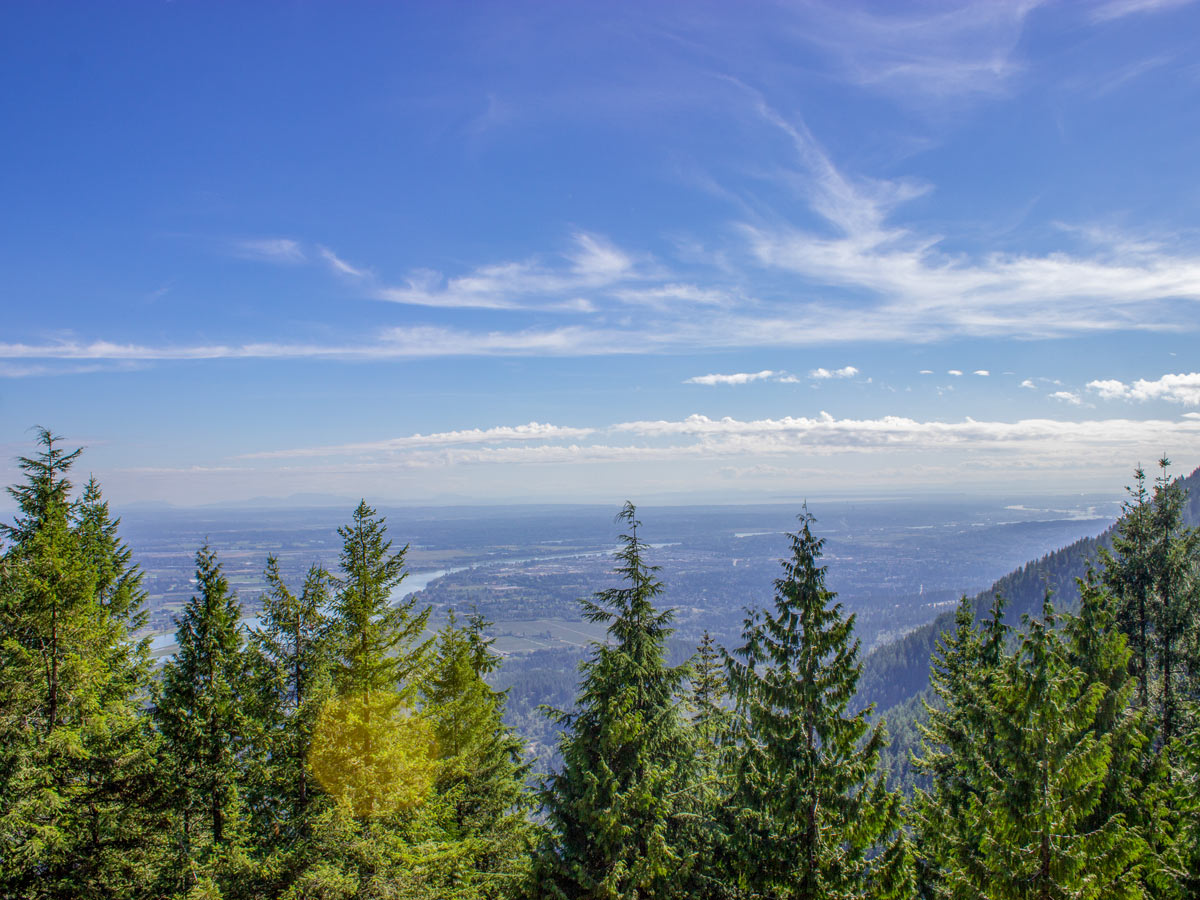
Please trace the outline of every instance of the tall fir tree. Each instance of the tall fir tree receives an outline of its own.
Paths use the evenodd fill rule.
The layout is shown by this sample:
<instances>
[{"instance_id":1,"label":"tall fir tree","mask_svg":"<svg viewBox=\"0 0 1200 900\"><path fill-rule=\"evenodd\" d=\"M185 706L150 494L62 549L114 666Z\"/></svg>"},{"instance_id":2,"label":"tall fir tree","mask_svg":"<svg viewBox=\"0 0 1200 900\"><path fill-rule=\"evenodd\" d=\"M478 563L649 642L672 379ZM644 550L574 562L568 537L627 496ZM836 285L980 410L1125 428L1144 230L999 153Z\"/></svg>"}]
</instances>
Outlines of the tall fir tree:
<instances>
[{"instance_id":1,"label":"tall fir tree","mask_svg":"<svg viewBox=\"0 0 1200 900\"><path fill-rule=\"evenodd\" d=\"M18 457L18 466L25 476L25 483L8 486L7 491L17 504L18 513L12 525L0 525L0 533L11 545L18 546L33 538L42 527L54 518L67 513L72 505L69 472L75 462L82 454L82 447L69 451L59 445L63 439L44 428L37 429L37 442L44 449L34 457Z\"/></svg>"},{"instance_id":2,"label":"tall fir tree","mask_svg":"<svg viewBox=\"0 0 1200 900\"><path fill-rule=\"evenodd\" d=\"M99 483L91 476L85 486L77 509L76 528L85 557L96 574L96 599L109 615L121 620L129 633L136 632L146 624L147 614L144 608L145 592L142 586L143 573L134 562L132 549L119 536L120 519L112 517L108 503L104 498Z\"/></svg>"},{"instance_id":3,"label":"tall fir tree","mask_svg":"<svg viewBox=\"0 0 1200 900\"><path fill-rule=\"evenodd\" d=\"M119 540L94 480L86 488L82 501L72 499L69 471L81 451L64 451L49 430L39 430L40 454L19 459L27 481L9 490L19 506L17 520L3 531L10 543L0 563L0 844L0 894L7 896L139 896L144 890L154 859L157 829L147 801L152 787L153 747L138 715L150 672L145 643L131 640L130 629L140 623L140 577Z\"/></svg>"},{"instance_id":4,"label":"tall fir tree","mask_svg":"<svg viewBox=\"0 0 1200 900\"><path fill-rule=\"evenodd\" d=\"M1118 597L1117 622L1128 638L1131 651L1130 668L1137 681L1136 703L1143 708L1148 708L1150 701L1150 684L1153 674L1153 595L1155 578L1152 566L1151 549L1154 542L1151 497L1146 485L1145 473L1140 465L1135 469L1134 484L1125 488L1129 496L1122 506L1122 514L1114 530L1111 550L1100 548L1104 584Z\"/></svg>"},{"instance_id":5,"label":"tall fir tree","mask_svg":"<svg viewBox=\"0 0 1200 900\"><path fill-rule=\"evenodd\" d=\"M1185 639L1200 608L1197 586L1190 577L1200 548L1200 530L1186 527L1183 521L1183 509L1186 497L1183 487L1169 475L1170 460L1164 457L1159 460L1160 473L1155 482L1150 518L1152 535L1151 556L1156 596L1154 607L1154 623L1161 711L1159 731L1162 743L1169 749L1172 741L1179 736L1180 720L1185 694L1181 696L1186 674Z\"/></svg>"},{"instance_id":6,"label":"tall fir tree","mask_svg":"<svg viewBox=\"0 0 1200 900\"><path fill-rule=\"evenodd\" d=\"M982 769L982 790L967 811L982 836L981 865L976 869L951 871L951 884L982 888L986 894L1020 897L1130 898L1143 896L1142 863L1147 847L1120 812L1093 821L1092 817L1102 802L1112 755L1112 734L1097 730L1097 716L1109 687L1072 665L1056 626L1053 610L1048 599L1041 618L1029 621L1021 644L1003 663L988 700L997 739L991 764Z\"/></svg>"},{"instance_id":7,"label":"tall fir tree","mask_svg":"<svg viewBox=\"0 0 1200 900\"><path fill-rule=\"evenodd\" d=\"M920 765L933 775L933 789L917 801L920 843L927 869L921 882L926 896L951 898L1137 898L1145 896L1149 850L1142 830L1128 821L1130 799L1115 790L1109 773L1114 765L1128 771L1136 767L1141 744L1137 733L1120 733L1133 685L1124 640L1106 627L1104 607L1094 595L1085 597L1085 619L1059 628L1048 596L1040 619L1026 620L1024 636L1013 650L992 621L979 634L962 607L955 633L945 639L935 682L944 708L931 710Z\"/></svg>"},{"instance_id":8,"label":"tall fir tree","mask_svg":"<svg viewBox=\"0 0 1200 900\"><path fill-rule=\"evenodd\" d=\"M432 641L423 637L430 609L417 610L417 594L393 603L405 573L406 546L394 552L386 531L386 520L363 501L356 509L351 524L338 529L343 542L332 608L331 638L334 643L331 678L340 705L315 747L319 769L329 775L342 776L337 793L365 819L381 813L394 802L388 790L406 791L404 778L395 767L418 760L403 761L395 754L402 741L400 732L411 725L419 729L416 713L420 681L428 667ZM408 736L423 742L415 732ZM327 703L326 714L334 712Z\"/></svg>"},{"instance_id":9,"label":"tall fir tree","mask_svg":"<svg viewBox=\"0 0 1200 900\"><path fill-rule=\"evenodd\" d=\"M527 875L533 832L528 816L533 802L525 783L529 768L523 760L523 743L502 720L506 694L492 689L484 678L494 673L501 662L485 632L490 623L478 615L471 615L463 626L452 613L448 622L439 633L432 671L423 688L426 714L433 722L439 757L434 787L440 804L448 898L498 898L512 895Z\"/></svg>"},{"instance_id":10,"label":"tall fir tree","mask_svg":"<svg viewBox=\"0 0 1200 900\"><path fill-rule=\"evenodd\" d=\"M978 772L993 751L997 739L986 701L999 670L1011 629L1004 622L1005 599L998 593L980 629L975 626L973 603L964 595L956 610L954 631L944 633L938 641L930 673L933 702L923 701L926 721L918 726L922 741L922 755L913 763L930 781L929 790L917 790L909 816L916 834L917 879L922 896L938 895L941 875L949 860L975 859L978 848L978 835L963 813L979 794Z\"/></svg>"},{"instance_id":11,"label":"tall fir tree","mask_svg":"<svg viewBox=\"0 0 1200 900\"><path fill-rule=\"evenodd\" d=\"M304 850L305 866L291 886L289 898L436 897L444 887L442 810L433 789L437 761L432 722L419 711L420 687L430 670L432 641L423 636L430 610L417 608L418 595L397 599L404 577L406 547L393 551L385 519L363 501L355 510L351 524L338 529L343 543L338 574L334 577L330 627L332 693L317 716L309 756L311 770L323 793L330 798L311 820L312 835Z\"/></svg>"},{"instance_id":12,"label":"tall fir tree","mask_svg":"<svg viewBox=\"0 0 1200 900\"><path fill-rule=\"evenodd\" d=\"M259 835L263 841L291 844L307 833L310 802L317 788L312 784L308 759L315 726L321 709L330 692L329 574L315 563L308 571L298 596L287 586L279 570L278 558L270 555L264 573L267 585L256 629L251 633L249 650L255 685L253 734L257 750L253 757L258 766L251 803Z\"/></svg>"},{"instance_id":13,"label":"tall fir tree","mask_svg":"<svg viewBox=\"0 0 1200 900\"><path fill-rule=\"evenodd\" d=\"M1128 637L1119 626L1117 617L1123 603L1106 588L1095 572L1091 571L1079 581L1080 605L1077 615L1067 617L1061 629L1068 662L1082 673L1085 683L1101 685L1101 695L1091 732L1109 745L1109 758L1098 801L1082 827L1084 831L1102 829L1116 815L1146 846L1141 862L1141 881L1149 896L1174 896L1181 867L1177 844L1182 812L1171 796L1166 758L1153 746L1154 726L1150 711L1138 702L1140 683Z\"/></svg>"},{"instance_id":14,"label":"tall fir tree","mask_svg":"<svg viewBox=\"0 0 1200 900\"><path fill-rule=\"evenodd\" d=\"M580 601L587 620L606 624L608 643L594 644L590 658L583 663L579 697L574 711L554 713L563 731L559 744L563 769L550 777L541 795L547 832L534 860L532 892L535 896L577 900L588 898L660 898L681 896L689 868L677 840L677 815L689 786L689 744L676 699L686 670L665 664L665 643L671 632L672 611L658 611L653 602L664 590L654 567L647 564L634 505L627 502L618 517L626 529L615 557L622 586L598 592L593 599Z\"/></svg>"},{"instance_id":15,"label":"tall fir tree","mask_svg":"<svg viewBox=\"0 0 1200 900\"><path fill-rule=\"evenodd\" d=\"M825 567L819 565L823 542L812 535L813 517L806 511L800 518L800 530L791 536L792 557L783 563L784 576L776 580L774 608L751 613L743 628L744 645L726 660L738 714L738 752L735 760L731 831L734 869L739 887L753 896L768 898L832 898L912 896L911 855L899 827L900 797L887 791L878 760L886 739L882 724L871 727L867 710L849 713L860 671L857 642L852 639L854 616L846 617L825 584Z\"/></svg>"},{"instance_id":16,"label":"tall fir tree","mask_svg":"<svg viewBox=\"0 0 1200 900\"><path fill-rule=\"evenodd\" d=\"M687 731L691 746L693 787L683 799L681 822L681 843L694 862L683 883L685 896L713 900L737 896L729 879L725 863L729 854L729 836L725 829L722 814L730 794L729 756L732 751L733 717L723 657L710 633L705 631L690 664L686 705L689 716Z\"/></svg>"},{"instance_id":17,"label":"tall fir tree","mask_svg":"<svg viewBox=\"0 0 1200 900\"><path fill-rule=\"evenodd\" d=\"M732 712L727 701L729 692L723 657L711 634L705 630L691 663L690 675L689 705L691 720L700 754L715 755L727 741L732 720Z\"/></svg>"},{"instance_id":18,"label":"tall fir tree","mask_svg":"<svg viewBox=\"0 0 1200 900\"><path fill-rule=\"evenodd\" d=\"M392 602L405 576L406 545L393 553L386 532L386 520L363 501L355 510L351 524L337 530L343 541L339 575L334 580L333 623L336 654L333 673L336 688L342 694L369 695L374 691L392 692L403 702L413 703L418 693L417 677L428 662L430 642L419 640L428 621L429 609L417 610L417 595L396 603Z\"/></svg>"},{"instance_id":19,"label":"tall fir tree","mask_svg":"<svg viewBox=\"0 0 1200 900\"><path fill-rule=\"evenodd\" d=\"M241 606L222 571L216 553L207 544L195 553L196 591L177 620L177 652L164 666L154 715L162 735L168 770L168 801L177 818L175 872L183 880L177 887L187 890L195 887L203 876L222 878L243 839L243 805L240 793L244 778L243 763L249 727L243 700L249 686Z\"/></svg>"}]
</instances>

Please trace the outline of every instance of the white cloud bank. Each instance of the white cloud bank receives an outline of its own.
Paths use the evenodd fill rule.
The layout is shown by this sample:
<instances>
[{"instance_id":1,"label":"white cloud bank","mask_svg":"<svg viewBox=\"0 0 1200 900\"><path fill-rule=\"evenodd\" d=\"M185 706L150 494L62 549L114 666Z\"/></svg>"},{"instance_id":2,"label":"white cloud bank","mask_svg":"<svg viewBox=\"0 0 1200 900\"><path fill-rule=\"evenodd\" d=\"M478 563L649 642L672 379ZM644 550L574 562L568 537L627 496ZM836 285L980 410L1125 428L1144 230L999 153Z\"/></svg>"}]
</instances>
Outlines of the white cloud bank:
<instances>
[{"instance_id":1,"label":"white cloud bank","mask_svg":"<svg viewBox=\"0 0 1200 900\"><path fill-rule=\"evenodd\" d=\"M763 370L756 373L710 374L693 377L685 380L684 384L692 384L712 386L719 385L740 385L752 382L775 378L782 374L771 370Z\"/></svg>"},{"instance_id":2,"label":"white cloud bank","mask_svg":"<svg viewBox=\"0 0 1200 900\"><path fill-rule=\"evenodd\" d=\"M816 380L841 379L851 378L859 374L859 369L851 365L837 369L831 370L821 367L813 370L809 373L809 377Z\"/></svg>"},{"instance_id":3,"label":"white cloud bank","mask_svg":"<svg viewBox=\"0 0 1200 900\"><path fill-rule=\"evenodd\" d=\"M456 447L490 447L503 453L477 451L441 459L462 461L567 459L572 457L639 458L643 456L762 455L849 451L880 452L901 449L923 450L957 448L1002 450L1038 454L1049 451L1055 457L1084 447L1111 453L1113 448L1144 443L1192 441L1200 436L1200 415L1187 413L1177 420L1104 419L1079 422L1042 418L1003 422L967 418L959 422L923 421L899 415L865 419L836 418L824 411L815 417L789 416L749 420L694 414L678 420L638 420L603 426L561 426L532 422L525 425L467 429L425 435L415 434L379 441L258 452L239 459L277 459L344 456L377 457L443 448L454 455Z\"/></svg>"},{"instance_id":4,"label":"white cloud bank","mask_svg":"<svg viewBox=\"0 0 1200 900\"><path fill-rule=\"evenodd\" d=\"M694 414L680 419L640 420L601 425L537 423L468 428L319 447L279 447L232 459L199 459L185 466L148 465L101 474L125 500L157 497L187 503L310 490L318 482L325 491L410 501L468 497L522 502L557 501L565 494L611 502L630 496L687 495L694 503L698 485L706 485L725 502L753 496L773 500L863 489L893 491L898 483L907 490L977 485L985 489L1043 486L1049 477L1061 487L1085 490L1112 489L1136 462L1167 452L1184 466L1195 465L1194 447L1200 446L1200 413L1186 412L1176 419L1093 419L1073 422L1041 417L1010 422L976 420L940 421L893 416L857 419L820 415L741 419Z\"/></svg>"},{"instance_id":5,"label":"white cloud bank","mask_svg":"<svg viewBox=\"0 0 1200 900\"><path fill-rule=\"evenodd\" d=\"M801 379L784 371L770 370L763 370L754 373L709 374L688 378L682 383L712 386L717 385L740 385L760 381L769 381L786 384L801 384ZM850 365L831 370L823 367L819 367L810 371L807 377L812 380L817 381L852 378L860 373L859 369Z\"/></svg>"},{"instance_id":6,"label":"white cloud bank","mask_svg":"<svg viewBox=\"0 0 1200 900\"><path fill-rule=\"evenodd\" d=\"M1192 373L1166 374L1155 380L1140 379L1130 384L1117 380L1095 380L1088 383L1087 388L1098 394L1102 400L1112 400L1120 399L1141 401L1162 400L1189 406L1200 406L1200 373Z\"/></svg>"}]
</instances>

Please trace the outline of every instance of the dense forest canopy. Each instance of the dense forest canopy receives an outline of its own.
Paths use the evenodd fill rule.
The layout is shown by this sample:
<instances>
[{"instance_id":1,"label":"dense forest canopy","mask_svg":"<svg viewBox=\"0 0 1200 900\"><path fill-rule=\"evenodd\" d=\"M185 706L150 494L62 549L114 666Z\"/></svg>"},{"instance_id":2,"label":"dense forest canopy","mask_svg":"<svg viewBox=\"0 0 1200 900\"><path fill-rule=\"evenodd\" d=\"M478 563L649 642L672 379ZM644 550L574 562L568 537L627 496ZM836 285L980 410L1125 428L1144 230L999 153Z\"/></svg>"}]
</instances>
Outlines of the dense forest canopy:
<instances>
[{"instance_id":1,"label":"dense forest canopy","mask_svg":"<svg viewBox=\"0 0 1200 900\"><path fill-rule=\"evenodd\" d=\"M429 610L403 591L407 548L392 544L385 519L364 500L342 528L340 564L287 584L273 555L263 559L267 589L255 628L244 626L241 605L210 546L196 548L194 592L176 622L178 651L157 667L137 634L144 624L142 576L95 479L77 489L71 474L80 453L44 429L10 493L18 506L0 555L0 896L18 898L936 898L1165 898L1197 896L1200 853L1200 542L1195 481L1174 479L1165 458L1151 475L1137 471L1121 520L1099 540L1081 542L1015 573L945 618L862 661L853 623L827 584L817 521L803 510L771 598L760 598L745 618L736 647L720 648L708 635L682 665L670 659L673 619L634 505L620 510L617 584L581 601L584 615L607 631L581 661L579 695L566 708L544 711L557 723L560 766L532 773L526 747L504 720L506 694L491 686L499 662L485 618L462 609L428 638ZM867 698L892 707L900 721L906 777L897 779L887 725Z\"/></svg>"}]
</instances>

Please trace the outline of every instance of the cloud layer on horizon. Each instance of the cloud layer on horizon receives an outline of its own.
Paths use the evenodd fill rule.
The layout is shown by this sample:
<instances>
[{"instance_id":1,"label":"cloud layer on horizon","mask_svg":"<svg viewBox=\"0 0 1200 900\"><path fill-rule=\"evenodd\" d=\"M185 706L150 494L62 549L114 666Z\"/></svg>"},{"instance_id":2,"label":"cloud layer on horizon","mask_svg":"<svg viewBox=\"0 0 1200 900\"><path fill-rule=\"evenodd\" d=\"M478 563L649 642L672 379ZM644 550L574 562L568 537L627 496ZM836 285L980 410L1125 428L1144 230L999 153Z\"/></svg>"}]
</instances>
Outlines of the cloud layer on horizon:
<instances>
[{"instance_id":1,"label":"cloud layer on horizon","mask_svg":"<svg viewBox=\"0 0 1200 900\"><path fill-rule=\"evenodd\" d=\"M694 414L677 420L639 420L600 426L561 426L536 422L515 426L499 426L429 434L414 434L380 441L262 451L238 457L245 460L280 460L348 457L386 459L401 465L458 464L462 463L562 461L569 458L612 459L790 455L800 453L832 454L850 452L883 453L902 450L983 450L1019 454L1045 454L1057 460L1085 451L1111 452L1115 448L1178 442L1200 438L1200 413L1187 413L1177 419L1105 419L1078 421L1034 417L1010 422L965 419L961 421L920 420L896 415L857 419L821 414L815 417L793 416L748 420Z\"/></svg>"}]
</instances>

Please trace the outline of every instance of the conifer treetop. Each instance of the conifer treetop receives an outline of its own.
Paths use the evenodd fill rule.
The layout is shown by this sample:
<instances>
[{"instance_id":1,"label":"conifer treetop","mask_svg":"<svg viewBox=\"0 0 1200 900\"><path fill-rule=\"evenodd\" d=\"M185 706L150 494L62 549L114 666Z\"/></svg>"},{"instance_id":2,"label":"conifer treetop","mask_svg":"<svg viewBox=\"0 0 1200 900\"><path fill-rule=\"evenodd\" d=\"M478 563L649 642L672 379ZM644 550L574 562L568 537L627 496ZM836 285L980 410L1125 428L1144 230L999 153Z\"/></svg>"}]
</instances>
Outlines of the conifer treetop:
<instances>
[{"instance_id":1,"label":"conifer treetop","mask_svg":"<svg viewBox=\"0 0 1200 900\"><path fill-rule=\"evenodd\" d=\"M64 439L46 428L37 426L37 441L44 449L33 457L18 456L18 466L25 474L26 482L7 487L8 493L17 503L20 514L12 525L0 525L0 535L17 544L28 539L54 510L65 516L69 508L72 485L66 475L82 452L82 447L68 451L56 445Z\"/></svg>"}]
</instances>

